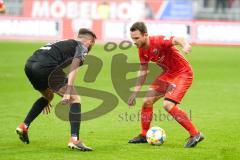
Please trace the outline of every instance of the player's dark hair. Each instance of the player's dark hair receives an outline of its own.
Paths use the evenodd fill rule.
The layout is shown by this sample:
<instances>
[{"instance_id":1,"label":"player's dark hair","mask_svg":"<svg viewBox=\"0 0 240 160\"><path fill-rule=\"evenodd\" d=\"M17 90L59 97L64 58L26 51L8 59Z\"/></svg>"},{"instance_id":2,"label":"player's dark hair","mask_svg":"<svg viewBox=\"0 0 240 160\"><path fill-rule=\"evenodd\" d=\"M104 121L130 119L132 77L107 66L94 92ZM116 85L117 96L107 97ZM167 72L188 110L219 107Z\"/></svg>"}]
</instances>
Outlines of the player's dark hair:
<instances>
[{"instance_id":1,"label":"player's dark hair","mask_svg":"<svg viewBox=\"0 0 240 160\"><path fill-rule=\"evenodd\" d=\"M131 32L139 30L142 34L147 33L147 28L144 22L136 22L131 26L130 30Z\"/></svg>"},{"instance_id":2,"label":"player's dark hair","mask_svg":"<svg viewBox=\"0 0 240 160\"><path fill-rule=\"evenodd\" d=\"M81 28L78 33L78 37L81 37L82 35L86 36L90 36L94 39L93 40L97 39L97 38L94 32L86 28Z\"/></svg>"}]
</instances>

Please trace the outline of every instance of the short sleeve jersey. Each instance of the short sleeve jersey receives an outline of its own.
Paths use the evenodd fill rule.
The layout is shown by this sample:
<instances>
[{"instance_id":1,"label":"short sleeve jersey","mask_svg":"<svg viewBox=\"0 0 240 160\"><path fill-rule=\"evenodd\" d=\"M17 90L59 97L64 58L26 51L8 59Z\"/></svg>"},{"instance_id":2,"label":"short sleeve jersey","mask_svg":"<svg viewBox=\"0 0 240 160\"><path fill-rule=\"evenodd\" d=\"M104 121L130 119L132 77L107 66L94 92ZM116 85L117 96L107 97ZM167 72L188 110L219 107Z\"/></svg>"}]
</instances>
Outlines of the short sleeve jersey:
<instances>
[{"instance_id":1,"label":"short sleeve jersey","mask_svg":"<svg viewBox=\"0 0 240 160\"><path fill-rule=\"evenodd\" d=\"M150 43L150 45L148 49L143 48L139 48L138 53L139 53L140 63L142 64L149 63L150 61L154 62L162 68L164 72L173 73L177 73L188 70L191 70L191 67L187 61L176 47L172 45L172 39L174 38L173 36L169 37L161 36L151 36L149 37Z\"/></svg>"},{"instance_id":2,"label":"short sleeve jersey","mask_svg":"<svg viewBox=\"0 0 240 160\"><path fill-rule=\"evenodd\" d=\"M36 51L28 60L28 62L37 62L44 68L54 68L57 66L62 64L68 60L71 60L68 62L71 62L73 58L79 58L81 62L80 65L82 65L84 61L87 54L88 50L85 46L81 44L81 42L71 39L68 40L60 41L53 43L51 43L47 44Z\"/></svg>"}]
</instances>

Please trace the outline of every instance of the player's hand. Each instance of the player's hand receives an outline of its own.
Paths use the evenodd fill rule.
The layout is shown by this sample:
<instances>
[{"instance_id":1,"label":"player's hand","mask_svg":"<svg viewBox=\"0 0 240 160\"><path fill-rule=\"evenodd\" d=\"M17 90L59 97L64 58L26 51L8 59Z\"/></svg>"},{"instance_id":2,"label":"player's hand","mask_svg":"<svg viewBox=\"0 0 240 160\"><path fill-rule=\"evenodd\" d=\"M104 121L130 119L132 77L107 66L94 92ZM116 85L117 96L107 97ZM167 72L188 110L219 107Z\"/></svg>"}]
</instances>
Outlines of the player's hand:
<instances>
[{"instance_id":1,"label":"player's hand","mask_svg":"<svg viewBox=\"0 0 240 160\"><path fill-rule=\"evenodd\" d=\"M44 108L42 112L44 112L42 113L47 115L50 114L52 105L50 103L45 107Z\"/></svg>"},{"instance_id":2,"label":"player's hand","mask_svg":"<svg viewBox=\"0 0 240 160\"><path fill-rule=\"evenodd\" d=\"M129 107L134 106L136 103L136 93L133 93L130 97L128 101L128 103Z\"/></svg>"},{"instance_id":3,"label":"player's hand","mask_svg":"<svg viewBox=\"0 0 240 160\"><path fill-rule=\"evenodd\" d=\"M188 43L186 44L185 44L183 48L183 52L186 54L189 54L190 53L192 48L190 44Z\"/></svg>"},{"instance_id":4,"label":"player's hand","mask_svg":"<svg viewBox=\"0 0 240 160\"><path fill-rule=\"evenodd\" d=\"M64 94L62 100L61 99L61 104L65 105L70 103L70 94Z\"/></svg>"}]
</instances>

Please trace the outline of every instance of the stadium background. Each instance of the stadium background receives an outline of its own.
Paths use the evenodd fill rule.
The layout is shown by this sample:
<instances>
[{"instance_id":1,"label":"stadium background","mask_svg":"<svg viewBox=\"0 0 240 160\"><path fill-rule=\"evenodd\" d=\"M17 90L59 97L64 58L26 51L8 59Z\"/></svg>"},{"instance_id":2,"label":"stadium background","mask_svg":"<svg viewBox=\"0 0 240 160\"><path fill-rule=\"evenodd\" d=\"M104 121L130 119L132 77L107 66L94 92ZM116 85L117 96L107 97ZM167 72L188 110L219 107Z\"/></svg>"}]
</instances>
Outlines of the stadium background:
<instances>
[{"instance_id":1,"label":"stadium background","mask_svg":"<svg viewBox=\"0 0 240 160\"><path fill-rule=\"evenodd\" d=\"M173 159L239 159L239 145L238 141L239 129L239 110L238 103L240 86L239 82L240 38L240 0L118 0L113 1L101 0L48 0L4 0L5 12L0 14L0 108L0 121L2 131L0 135L0 159L71 159L75 158L86 159L150 159L154 158ZM112 82L111 72L113 68L112 61L115 55L122 54L126 55L128 63L138 63L137 50L133 47L127 50L117 49L110 52L104 50L104 45L108 42L114 42L118 44L123 40L129 40L129 27L133 22L142 20L147 23L150 35L160 34L182 36L186 38L194 45L192 53L186 57L192 65L195 72L195 79L193 85L180 106L190 114L192 119L199 127L206 136L206 140L193 150L183 149L184 139L188 137L184 130L175 122L161 116L168 116L161 108L161 101L155 105L156 118L152 124L163 127L167 133L167 141L163 146L157 147L146 145L128 145L127 141L139 132L139 121L138 117L142 99L138 99L136 108L129 110L125 102L121 100ZM74 38L79 27L85 27L93 29L98 37L98 43L90 53L102 60L103 66L94 83L84 81L84 77L87 67L82 67L76 84L95 89L99 89L114 94L119 100L117 107L112 111L103 116L82 123L81 135L85 142L97 150L91 153L71 152L66 149L69 128L68 123L58 119L54 112L48 116L40 116L33 124L30 131L31 145L25 146L19 142L14 132L15 128L24 117L32 103L40 94L35 93L24 75L23 67L27 58L31 55L33 51L47 42L61 39ZM83 97L83 112L89 111L97 106L101 101L90 97ZM127 80L136 76L136 71L126 75ZM57 95L52 105L57 105L60 99Z\"/></svg>"}]
</instances>

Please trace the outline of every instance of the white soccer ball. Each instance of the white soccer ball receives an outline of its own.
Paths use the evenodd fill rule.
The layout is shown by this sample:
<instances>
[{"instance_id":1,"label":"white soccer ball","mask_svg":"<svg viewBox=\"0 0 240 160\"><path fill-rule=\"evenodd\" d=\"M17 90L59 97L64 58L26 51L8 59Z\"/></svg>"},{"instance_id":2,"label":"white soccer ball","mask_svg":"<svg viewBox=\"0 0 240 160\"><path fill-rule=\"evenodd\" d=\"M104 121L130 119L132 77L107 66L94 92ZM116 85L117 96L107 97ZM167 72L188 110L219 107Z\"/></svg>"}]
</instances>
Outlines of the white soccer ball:
<instances>
[{"instance_id":1,"label":"white soccer ball","mask_svg":"<svg viewBox=\"0 0 240 160\"><path fill-rule=\"evenodd\" d=\"M150 128L147 132L146 137L148 143L152 145L159 145L163 144L166 139L166 132L164 131L165 130L159 127L154 127Z\"/></svg>"}]
</instances>

